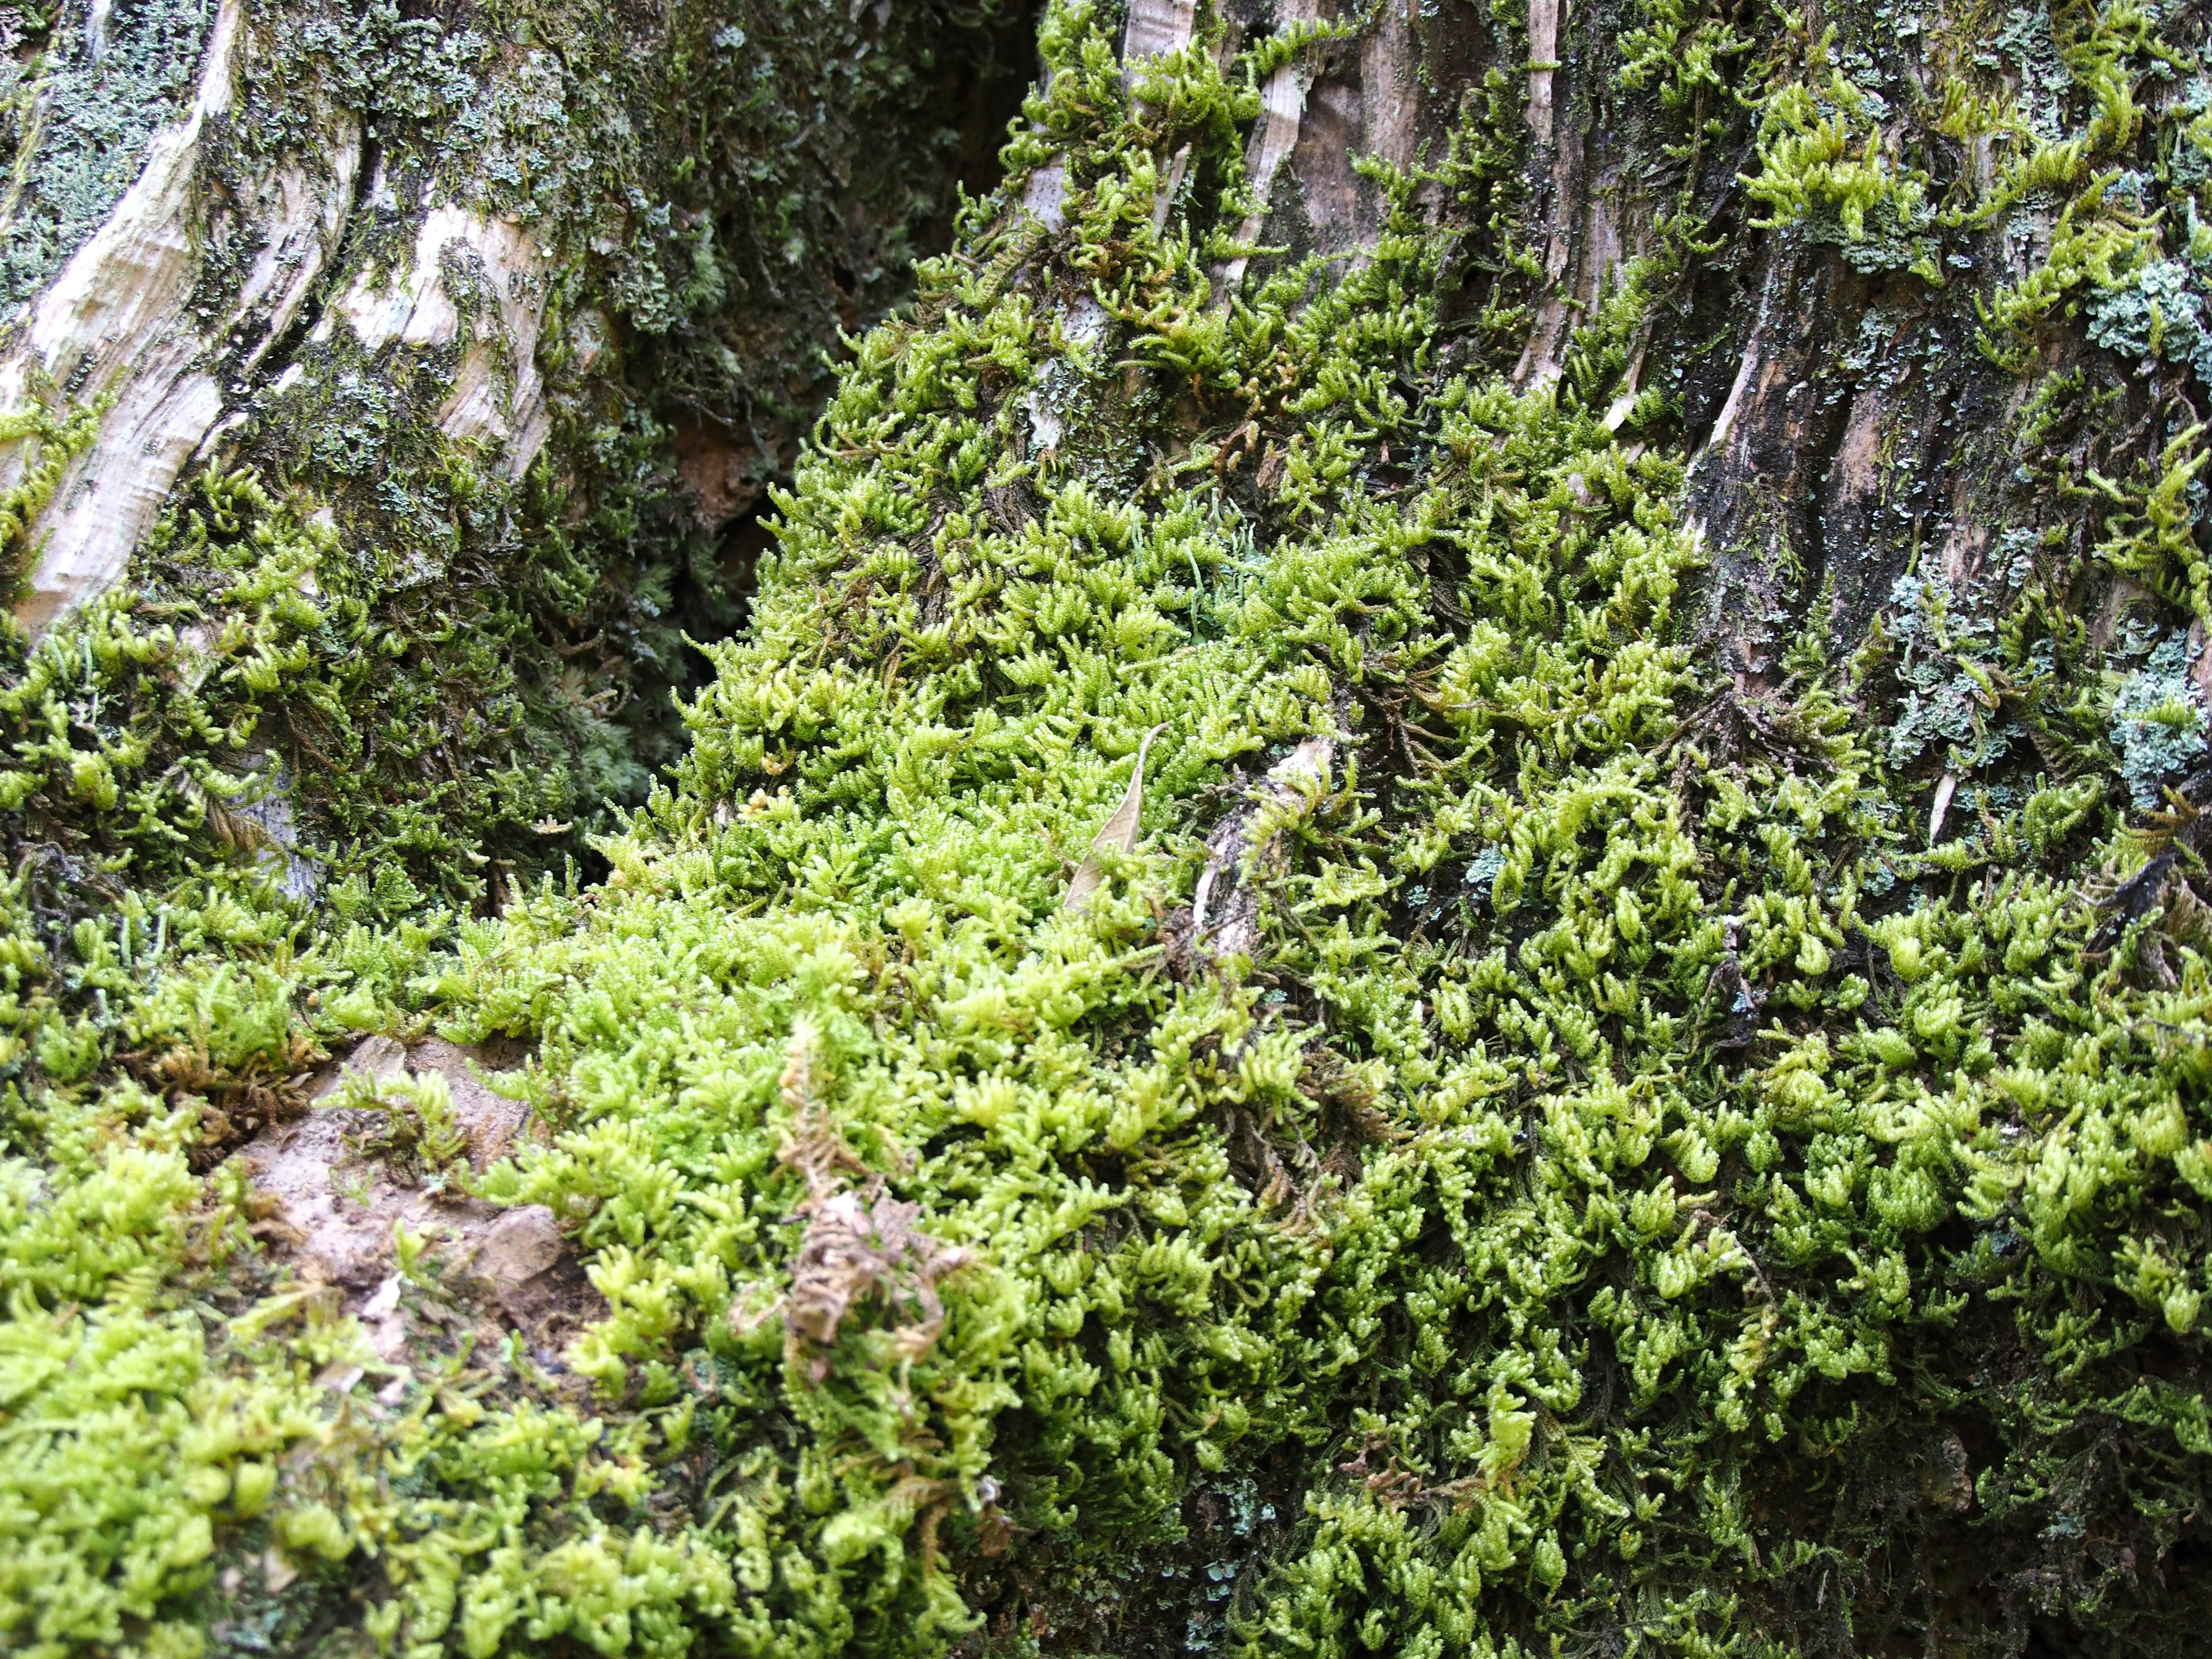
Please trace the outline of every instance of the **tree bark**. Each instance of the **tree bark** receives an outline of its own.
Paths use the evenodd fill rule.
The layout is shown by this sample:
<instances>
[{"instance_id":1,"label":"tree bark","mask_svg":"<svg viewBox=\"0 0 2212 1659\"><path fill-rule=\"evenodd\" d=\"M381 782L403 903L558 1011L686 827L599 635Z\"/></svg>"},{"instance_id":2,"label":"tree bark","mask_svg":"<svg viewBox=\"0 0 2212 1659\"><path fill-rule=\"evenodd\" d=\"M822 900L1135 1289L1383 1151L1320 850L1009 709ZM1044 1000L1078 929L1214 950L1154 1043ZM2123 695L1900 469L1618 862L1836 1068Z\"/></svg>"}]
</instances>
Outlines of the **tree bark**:
<instances>
[{"instance_id":1,"label":"tree bark","mask_svg":"<svg viewBox=\"0 0 2212 1659\"><path fill-rule=\"evenodd\" d=\"M994 7L484 10L149 0L143 6L65 3L18 27L14 188L1 207L10 318L0 343L0 407L27 416L0 454L0 477L32 509L9 547L17 619L33 644L56 623L133 582L160 604L173 572L145 550L157 524L191 509L195 479L250 467L289 514L337 532L319 579L328 590L361 595L383 625L420 634L486 586L513 595L506 618L469 624L495 636L477 664L463 672L404 658L397 672L412 688L439 680L431 770L465 775L527 752L538 768L574 780L501 828L486 800L442 814L440 857L461 871L410 866L427 885L470 879L465 854L532 868L583 849L574 836L533 834L526 819L593 821L610 799L633 798L669 743L669 690L697 677L682 630L726 629L741 606L757 539L744 529L797 447L824 392L838 331L865 326L898 299L910 260L943 242L958 179L976 179L1030 73L1029 22ZM296 742L268 757L256 785L327 846L363 833L348 789ZM468 732L459 704L529 711ZM532 592L540 566L577 562L556 591ZM384 778L368 793L386 802L409 783Z\"/></svg>"}]
</instances>

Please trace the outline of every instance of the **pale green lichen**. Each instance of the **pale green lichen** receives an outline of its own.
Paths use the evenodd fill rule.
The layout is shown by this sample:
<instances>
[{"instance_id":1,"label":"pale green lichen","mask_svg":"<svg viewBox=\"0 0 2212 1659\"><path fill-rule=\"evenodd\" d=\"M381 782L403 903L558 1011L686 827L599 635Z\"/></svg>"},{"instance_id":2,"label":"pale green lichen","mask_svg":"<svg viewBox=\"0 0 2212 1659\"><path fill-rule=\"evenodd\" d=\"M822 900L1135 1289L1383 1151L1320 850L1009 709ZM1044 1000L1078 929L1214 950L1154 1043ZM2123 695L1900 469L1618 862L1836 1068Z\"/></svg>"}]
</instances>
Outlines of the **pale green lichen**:
<instances>
[{"instance_id":1,"label":"pale green lichen","mask_svg":"<svg viewBox=\"0 0 2212 1659\"><path fill-rule=\"evenodd\" d=\"M124 0L120 4L57 2L43 8L9 7L0 28L7 64L0 96L10 111L0 160L13 179L0 198L0 318L12 319L117 205L140 173L152 138L164 125L181 120L201 73L203 50L214 15L213 0Z\"/></svg>"},{"instance_id":2,"label":"pale green lichen","mask_svg":"<svg viewBox=\"0 0 2212 1659\"><path fill-rule=\"evenodd\" d=\"M2174 635L2158 643L2142 666L2124 678L2112 705L2112 740L2120 755L2122 773L2137 807L2148 809L2159 805L2162 785L2177 779L2206 755L2207 713L2191 676L2192 665L2186 638Z\"/></svg>"}]
</instances>

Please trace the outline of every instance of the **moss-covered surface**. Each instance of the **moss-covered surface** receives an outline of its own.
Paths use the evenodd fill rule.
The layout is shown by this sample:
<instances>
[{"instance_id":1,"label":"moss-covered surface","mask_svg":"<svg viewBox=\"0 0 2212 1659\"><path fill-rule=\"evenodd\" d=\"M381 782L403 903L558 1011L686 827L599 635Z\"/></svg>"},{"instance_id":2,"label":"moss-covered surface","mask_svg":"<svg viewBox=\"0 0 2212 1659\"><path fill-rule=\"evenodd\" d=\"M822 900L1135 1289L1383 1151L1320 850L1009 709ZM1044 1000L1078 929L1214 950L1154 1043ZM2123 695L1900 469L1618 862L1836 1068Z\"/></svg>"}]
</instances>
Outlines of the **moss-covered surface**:
<instances>
[{"instance_id":1,"label":"moss-covered surface","mask_svg":"<svg viewBox=\"0 0 2212 1659\"><path fill-rule=\"evenodd\" d=\"M1242 292L1218 295L1268 44L1197 47L1123 78L1108 16L1063 4L1044 25L1049 82L909 316L866 335L785 495L750 626L718 647L679 766L603 852L605 882L507 885L500 913L380 924L373 888L283 897L293 866L223 801L289 714L250 695L282 682L349 731L365 606L317 577L335 539L241 478L210 479L160 551L169 580L53 636L7 696L13 823L0 1381L0 1631L29 1650L756 1653L2190 1654L2205 1622L2207 1231L2204 559L2191 287L2198 169L2193 23L2142 12L1976 16L1854 12L1828 26L1650 8L1606 76L1652 146L1668 226L1583 319L1557 380L1506 378L1537 295L1518 80L1478 77L1432 173L1369 168L1390 216L1368 258L1259 260ZM496 1202L550 1206L605 1306L563 1356L469 1340L434 1239L398 1241L401 1306L425 1334L399 1363L264 1242L227 1141L295 1105L296 1075L350 1031L429 1022L456 1040L520 1039L537 1137L469 1186ZM1814 547L1784 517L1709 544L1712 459L1692 450L1717 282L1826 248L1840 270L1828 387L1901 386L1966 343L2010 412L1936 440L1972 509ZM1016 204L1042 165L1066 167L1066 224L1050 230ZM1851 596L1900 535L1912 553L1850 629ZM1110 836L1148 732L1134 839ZM1911 105L1886 63L1947 69ZM1900 503L1929 479L1889 428Z\"/></svg>"},{"instance_id":2,"label":"moss-covered surface","mask_svg":"<svg viewBox=\"0 0 2212 1659\"><path fill-rule=\"evenodd\" d=\"M1027 76L1026 25L1018 8L688 7L635 16L590 8L511 9L318 33L286 17L268 29L289 63L266 80L272 107L308 102L295 79L325 82L333 102L365 102L368 208L351 229L345 270L391 280L414 261L415 224L433 201L518 223L542 252L545 323L534 355L550 385L550 433L537 463L520 479L500 445L441 436L438 412L480 323L465 319L460 340L427 349L393 341L369 352L343 323L301 347L291 385L279 380L252 406L234 450L301 514L332 513L348 579L399 655L373 702L404 743L378 769L295 759L329 843L387 850L395 805L421 828L403 847L422 890L459 898L505 872L558 868L676 752L671 694L700 678L684 636L719 637L742 615L752 548L729 514L791 466L799 434L824 397L838 331L878 317L902 295L917 244L942 243L957 179L976 172L1007 91ZM723 503L703 503L680 467L688 449L738 475ZM264 143L279 124L251 110L240 130ZM455 294L462 311L492 312L501 295Z\"/></svg>"},{"instance_id":3,"label":"moss-covered surface","mask_svg":"<svg viewBox=\"0 0 2212 1659\"><path fill-rule=\"evenodd\" d=\"M696 684L704 665L684 640L720 636L741 617L751 573L753 502L790 465L827 392L840 331L873 322L904 296L916 253L944 245L961 179L978 177L1031 64L1029 19L1019 6L454 6L422 12L276 3L247 9L228 112L208 122L193 173L196 316L225 315L262 252L272 177L291 194L324 191L343 233L292 331L271 343L245 327L212 349L228 380L221 429L130 571L143 629L191 610L203 635L248 624L208 589L202 495L244 471L257 492L240 537L314 542L313 642L287 670L303 680L260 683L262 762L318 879L385 886L390 915L423 900L482 903L489 882L584 860L614 808L639 802L681 739L671 693ZM177 111L129 88L174 56L197 76L199 48L147 8L48 19L49 49L22 64L25 130L6 234L27 295L56 264L30 222L76 182L73 144L122 182L69 220L80 240L137 171L145 136ZM377 295L406 289L428 216L441 210L501 225L529 250L515 271L493 271L465 245L427 249L443 298L459 314L443 337L413 340L362 323ZM0 434L26 456L27 488L52 489L51 440L86 416L64 386ZM456 423L447 405L472 373L505 420ZM9 530L9 577L28 570L35 537ZM513 314L533 319L516 362Z\"/></svg>"},{"instance_id":4,"label":"moss-covered surface","mask_svg":"<svg viewBox=\"0 0 2212 1659\"><path fill-rule=\"evenodd\" d=\"M155 131L182 117L198 79L203 51L217 7L210 0L127 0L121 5L52 0L45 5L10 3L0 17L0 163L10 176L0 202L0 317L9 324L122 198L138 175Z\"/></svg>"}]
</instances>

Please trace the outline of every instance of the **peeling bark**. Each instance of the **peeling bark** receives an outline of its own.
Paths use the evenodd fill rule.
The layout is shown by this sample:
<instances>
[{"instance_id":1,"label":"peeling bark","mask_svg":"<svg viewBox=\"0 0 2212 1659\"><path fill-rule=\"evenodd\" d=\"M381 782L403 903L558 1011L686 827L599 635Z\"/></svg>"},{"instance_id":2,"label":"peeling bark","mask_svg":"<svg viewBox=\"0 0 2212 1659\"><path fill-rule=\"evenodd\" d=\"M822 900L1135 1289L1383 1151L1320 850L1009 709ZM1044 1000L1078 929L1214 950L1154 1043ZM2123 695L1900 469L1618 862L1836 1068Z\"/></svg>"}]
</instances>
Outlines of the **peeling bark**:
<instances>
[{"instance_id":1,"label":"peeling bark","mask_svg":"<svg viewBox=\"0 0 2212 1659\"><path fill-rule=\"evenodd\" d=\"M17 410L37 393L106 405L99 441L66 470L43 525L43 544L16 615L34 634L120 580L133 550L153 525L181 470L202 448L227 408L223 374L252 375L294 322L344 233L362 149L359 125L340 112L328 121L327 179L289 167L253 178L234 222L198 222L192 190L207 127L232 111L245 0L224 0L210 35L204 70L187 119L154 137L141 178L29 308L31 316L0 366L0 406ZM254 249L251 266L228 306L211 318L199 299L208 248L215 236L247 239ZM0 488L21 477L21 453L0 461Z\"/></svg>"}]
</instances>

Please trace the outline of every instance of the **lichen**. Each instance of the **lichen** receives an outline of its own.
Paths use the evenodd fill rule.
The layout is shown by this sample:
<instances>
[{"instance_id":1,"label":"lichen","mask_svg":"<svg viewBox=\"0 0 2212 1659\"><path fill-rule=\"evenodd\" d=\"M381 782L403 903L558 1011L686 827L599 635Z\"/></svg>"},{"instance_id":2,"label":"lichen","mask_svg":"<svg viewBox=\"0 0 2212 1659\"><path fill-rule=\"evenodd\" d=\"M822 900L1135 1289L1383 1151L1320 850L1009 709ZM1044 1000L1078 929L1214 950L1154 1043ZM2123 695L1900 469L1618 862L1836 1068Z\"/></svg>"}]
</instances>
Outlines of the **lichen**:
<instances>
[{"instance_id":1,"label":"lichen","mask_svg":"<svg viewBox=\"0 0 2212 1659\"><path fill-rule=\"evenodd\" d=\"M2185 774L2206 752L2207 712L2191 675L2192 665L2186 637L2174 635L2159 642L2142 666L2125 677L2112 705L2112 741L2120 756L2122 773L2137 807L2148 809L2159 805L2162 785Z\"/></svg>"},{"instance_id":2,"label":"lichen","mask_svg":"<svg viewBox=\"0 0 2212 1659\"><path fill-rule=\"evenodd\" d=\"M123 0L123 3L55 3L44 8L10 9L4 29L7 68L0 95L11 110L0 159L15 180L0 202L0 314L12 319L119 202L143 168L150 141L164 125L181 119L198 81L214 9L210 0Z\"/></svg>"}]
</instances>

